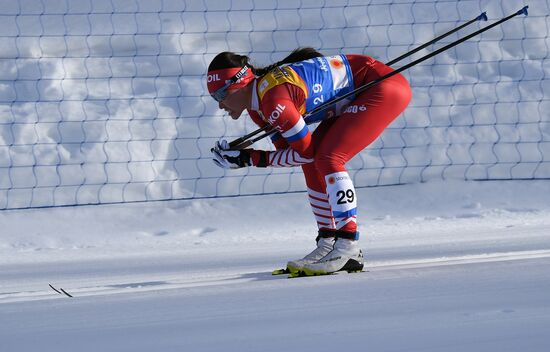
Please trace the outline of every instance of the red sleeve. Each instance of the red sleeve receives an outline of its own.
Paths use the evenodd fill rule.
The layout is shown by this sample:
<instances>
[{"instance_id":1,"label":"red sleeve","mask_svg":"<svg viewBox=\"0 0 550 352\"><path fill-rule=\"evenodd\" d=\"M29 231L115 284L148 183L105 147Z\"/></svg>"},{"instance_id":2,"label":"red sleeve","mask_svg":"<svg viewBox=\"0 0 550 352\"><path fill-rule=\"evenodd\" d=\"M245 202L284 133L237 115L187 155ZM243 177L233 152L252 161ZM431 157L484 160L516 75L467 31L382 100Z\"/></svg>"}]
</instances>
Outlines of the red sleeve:
<instances>
[{"instance_id":1,"label":"red sleeve","mask_svg":"<svg viewBox=\"0 0 550 352\"><path fill-rule=\"evenodd\" d=\"M275 127L290 146L294 150L304 157L309 158L313 156L311 140L311 134L298 108L304 103L305 98L301 89L291 84L283 84L271 88L263 97L261 103L261 109L269 124Z\"/></svg>"}]
</instances>

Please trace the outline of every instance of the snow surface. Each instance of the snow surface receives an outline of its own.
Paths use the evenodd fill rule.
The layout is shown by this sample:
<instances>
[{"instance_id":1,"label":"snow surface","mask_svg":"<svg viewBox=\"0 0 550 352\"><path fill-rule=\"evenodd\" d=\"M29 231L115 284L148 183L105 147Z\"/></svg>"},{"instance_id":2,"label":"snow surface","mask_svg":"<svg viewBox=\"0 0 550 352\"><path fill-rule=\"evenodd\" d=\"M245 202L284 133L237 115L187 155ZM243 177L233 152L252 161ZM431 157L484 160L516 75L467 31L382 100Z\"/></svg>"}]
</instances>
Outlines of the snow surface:
<instances>
[{"instance_id":1,"label":"snow surface","mask_svg":"<svg viewBox=\"0 0 550 352\"><path fill-rule=\"evenodd\" d=\"M270 275L270 271L312 250L316 231L305 193L252 197L0 212L0 351L325 351L353 349L368 351L548 351L550 347L550 181L520 181L467 183L452 181L359 190L359 226L367 260L365 273L294 279ZM49 283L74 295L73 299L53 292Z\"/></svg>"}]
</instances>

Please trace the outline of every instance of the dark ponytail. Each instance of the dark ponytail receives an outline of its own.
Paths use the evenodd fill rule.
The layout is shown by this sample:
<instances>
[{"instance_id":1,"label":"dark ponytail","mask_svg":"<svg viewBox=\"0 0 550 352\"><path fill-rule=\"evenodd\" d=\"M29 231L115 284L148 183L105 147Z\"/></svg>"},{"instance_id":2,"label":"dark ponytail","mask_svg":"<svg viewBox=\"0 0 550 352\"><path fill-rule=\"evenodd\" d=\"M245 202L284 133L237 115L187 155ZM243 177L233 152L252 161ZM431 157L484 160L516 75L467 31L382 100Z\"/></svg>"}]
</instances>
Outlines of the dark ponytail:
<instances>
[{"instance_id":1,"label":"dark ponytail","mask_svg":"<svg viewBox=\"0 0 550 352\"><path fill-rule=\"evenodd\" d=\"M288 64L306 60L317 57L323 56L322 54L313 48L309 47L301 47L303 48L298 48L293 51L286 57L282 60L274 63L268 66L261 68L257 68L253 69L256 76L263 76L277 67L284 64Z\"/></svg>"},{"instance_id":2,"label":"dark ponytail","mask_svg":"<svg viewBox=\"0 0 550 352\"><path fill-rule=\"evenodd\" d=\"M262 68L254 68L250 63L250 57L243 55L239 55L232 52L223 52L217 55L211 62L208 68L208 71L212 71L217 70L236 67L240 67L247 65L252 69L254 74L259 77L263 76L280 65L292 63L323 56L322 54L313 48L309 47L301 47L303 48L298 48L293 51L286 57L282 60Z\"/></svg>"}]
</instances>

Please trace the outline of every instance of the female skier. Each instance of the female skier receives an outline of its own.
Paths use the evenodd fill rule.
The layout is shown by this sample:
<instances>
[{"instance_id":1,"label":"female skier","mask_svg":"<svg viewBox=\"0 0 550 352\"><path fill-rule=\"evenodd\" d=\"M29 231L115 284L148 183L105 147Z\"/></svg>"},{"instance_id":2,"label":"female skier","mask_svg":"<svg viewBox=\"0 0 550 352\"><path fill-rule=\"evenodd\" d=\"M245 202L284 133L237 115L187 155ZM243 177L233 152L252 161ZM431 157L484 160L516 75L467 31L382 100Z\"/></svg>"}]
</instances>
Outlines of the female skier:
<instances>
[{"instance_id":1,"label":"female skier","mask_svg":"<svg viewBox=\"0 0 550 352\"><path fill-rule=\"evenodd\" d=\"M207 85L210 94L233 119L238 119L245 109L256 124L261 128L268 124L277 130L272 139L277 151L267 151L250 149L230 150L228 141L224 140L217 142L212 150L214 161L220 167L230 169L245 167L286 167L301 166L305 177L310 204L318 226L317 247L304 258L287 262L287 269L291 274L314 275L328 274L338 271L357 271L363 269L363 254L357 243L359 236L357 229L357 198L352 180L344 166L350 159L374 141L383 131L407 106L411 98L411 89L406 79L399 73L348 100L344 100L311 116L305 121L302 116L315 108L393 71L390 67L370 57L362 55L345 55L325 56L311 48L298 48L281 61L264 68L256 68L251 65L248 57L229 52L222 52L213 59L208 68ZM312 134L307 124L322 121Z\"/></svg>"}]
</instances>

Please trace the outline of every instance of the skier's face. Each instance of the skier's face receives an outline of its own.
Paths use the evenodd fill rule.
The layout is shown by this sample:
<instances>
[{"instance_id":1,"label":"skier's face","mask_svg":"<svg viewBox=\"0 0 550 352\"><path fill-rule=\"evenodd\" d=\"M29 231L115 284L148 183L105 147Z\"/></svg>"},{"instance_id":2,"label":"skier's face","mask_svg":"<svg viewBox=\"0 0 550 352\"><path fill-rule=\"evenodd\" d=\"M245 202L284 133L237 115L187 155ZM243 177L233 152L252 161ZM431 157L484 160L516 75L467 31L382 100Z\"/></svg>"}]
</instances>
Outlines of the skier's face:
<instances>
[{"instance_id":1,"label":"skier's face","mask_svg":"<svg viewBox=\"0 0 550 352\"><path fill-rule=\"evenodd\" d=\"M219 108L224 110L230 115L232 119L237 120L241 115L244 110L250 106L251 94L251 84L243 88L232 90L228 90L227 95L223 100L219 102Z\"/></svg>"},{"instance_id":2,"label":"skier's face","mask_svg":"<svg viewBox=\"0 0 550 352\"><path fill-rule=\"evenodd\" d=\"M225 110L234 119L238 119L244 110L250 106L252 87L251 83L254 81L254 75L251 68L247 65L240 67L233 67L216 70L208 70L207 83L208 90L211 95L218 103L219 108Z\"/></svg>"}]
</instances>

